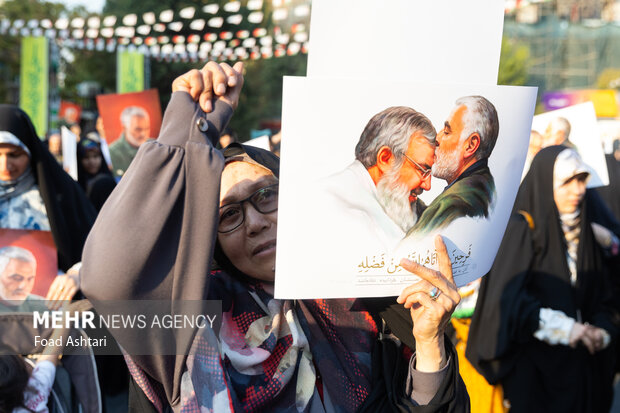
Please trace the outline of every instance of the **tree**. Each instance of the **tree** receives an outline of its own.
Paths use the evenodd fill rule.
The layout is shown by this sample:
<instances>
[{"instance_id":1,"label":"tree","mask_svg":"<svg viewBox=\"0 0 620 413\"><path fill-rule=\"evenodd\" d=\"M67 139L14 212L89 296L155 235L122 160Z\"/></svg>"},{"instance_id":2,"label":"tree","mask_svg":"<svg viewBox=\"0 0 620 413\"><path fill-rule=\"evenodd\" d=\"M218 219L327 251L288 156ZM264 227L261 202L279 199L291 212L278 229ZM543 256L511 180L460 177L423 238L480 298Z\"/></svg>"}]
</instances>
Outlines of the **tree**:
<instances>
[{"instance_id":1,"label":"tree","mask_svg":"<svg viewBox=\"0 0 620 413\"><path fill-rule=\"evenodd\" d=\"M600 89L620 89L620 69L616 68L607 68L601 72L598 78L596 83L596 87Z\"/></svg>"},{"instance_id":2,"label":"tree","mask_svg":"<svg viewBox=\"0 0 620 413\"><path fill-rule=\"evenodd\" d=\"M18 104L19 90L20 57L21 41L21 35L13 36L9 34L0 35L0 50L2 50L2 58L0 61L0 101L14 104ZM8 0L2 6L0 10L0 20L5 18L11 21L20 19L27 21L31 19L43 19L47 18L53 21L65 13L65 6L58 4L35 0Z\"/></svg>"},{"instance_id":3,"label":"tree","mask_svg":"<svg viewBox=\"0 0 620 413\"><path fill-rule=\"evenodd\" d=\"M502 39L500 62L498 76L498 85L526 85L528 80L528 67L527 63L530 53L528 46L516 42L505 38Z\"/></svg>"}]
</instances>

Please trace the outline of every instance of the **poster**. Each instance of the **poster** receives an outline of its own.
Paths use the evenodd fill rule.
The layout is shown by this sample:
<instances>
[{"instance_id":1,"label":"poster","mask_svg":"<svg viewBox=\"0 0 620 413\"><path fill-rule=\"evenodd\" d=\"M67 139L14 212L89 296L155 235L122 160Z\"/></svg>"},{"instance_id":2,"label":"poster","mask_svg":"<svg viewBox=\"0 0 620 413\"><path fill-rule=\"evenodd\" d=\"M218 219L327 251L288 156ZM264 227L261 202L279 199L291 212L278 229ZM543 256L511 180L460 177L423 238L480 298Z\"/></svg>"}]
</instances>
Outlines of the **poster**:
<instances>
[{"instance_id":1,"label":"poster","mask_svg":"<svg viewBox=\"0 0 620 413\"><path fill-rule=\"evenodd\" d=\"M107 143L111 144L118 139L123 131L123 126L121 120L121 116L124 110L130 107L135 107L143 109L148 114L149 122L148 138L156 138L159 134L162 117L161 108L157 89L150 89L145 91L132 93L98 95L96 98L99 113L102 119L105 136Z\"/></svg>"},{"instance_id":2,"label":"poster","mask_svg":"<svg viewBox=\"0 0 620 413\"><path fill-rule=\"evenodd\" d=\"M48 125L48 96L49 78L48 41L46 37L24 37L22 40L21 52L20 77L20 108L28 114L32 121L38 136L45 136Z\"/></svg>"},{"instance_id":3,"label":"poster","mask_svg":"<svg viewBox=\"0 0 620 413\"><path fill-rule=\"evenodd\" d=\"M609 154L613 152L613 142L616 140L620 140L620 120L614 119L599 119L597 123L598 123L601 140L604 146L604 153Z\"/></svg>"},{"instance_id":4,"label":"poster","mask_svg":"<svg viewBox=\"0 0 620 413\"><path fill-rule=\"evenodd\" d=\"M456 284L461 286L485 274L490 268L507 224L518 188L527 150L530 128L536 100L536 88L486 85L459 85L287 77L284 81L282 134L288 136L282 145L278 222L278 253L276 259L275 298L335 298L397 295L418 278L399 267L400 258L407 257L430 267L438 265L433 238L438 232L444 236L452 260ZM439 133L458 107L455 103L460 97L480 95L495 108L499 125L496 143L487 159L494 186L486 201L487 216L456 217L444 228L425 227L423 231L410 232L414 225L406 219L413 214L411 202L421 200L429 207L447 185L446 180L433 178L422 179L434 162L434 147L415 132L416 146L407 147L410 159L394 155L398 162L387 168L403 185L394 196L389 195L390 184L381 190L368 169L356 160L355 150L372 118L392 107L415 108ZM400 122L380 125L368 134L371 140L381 132L388 137L404 136L405 144L412 145L414 135L403 134ZM468 135L465 142L481 141ZM389 206L393 199L399 200L395 208ZM395 216L404 219L396 223Z\"/></svg>"},{"instance_id":5,"label":"poster","mask_svg":"<svg viewBox=\"0 0 620 413\"><path fill-rule=\"evenodd\" d=\"M47 295L48 290L58 271L57 262L57 254L51 231L0 229L0 311L18 307L27 312L28 304L39 301Z\"/></svg>"},{"instance_id":6,"label":"poster","mask_svg":"<svg viewBox=\"0 0 620 413\"><path fill-rule=\"evenodd\" d=\"M79 124L81 117L82 110L81 106L75 103L65 100L61 100L60 105L58 116L61 121L65 124L69 126Z\"/></svg>"},{"instance_id":7,"label":"poster","mask_svg":"<svg viewBox=\"0 0 620 413\"><path fill-rule=\"evenodd\" d=\"M592 102L586 102L557 110L548 112L535 116L532 122L532 130L539 132L542 136L542 147L559 144L563 137L568 139L570 145L574 146L590 169L590 178L587 185L589 189L609 185L609 179L597 119Z\"/></svg>"},{"instance_id":8,"label":"poster","mask_svg":"<svg viewBox=\"0 0 620 413\"><path fill-rule=\"evenodd\" d=\"M504 2L493 0L475 0L471 1L447 0L420 1L400 0L314 0L312 6L307 76L361 78L388 78L394 81L409 79L420 81L437 81L445 79L455 82L497 84L504 16Z\"/></svg>"},{"instance_id":9,"label":"poster","mask_svg":"<svg viewBox=\"0 0 620 413\"><path fill-rule=\"evenodd\" d=\"M63 152L62 165L64 170L76 181L78 180L77 139L77 136L65 126L61 126L62 154Z\"/></svg>"}]
</instances>

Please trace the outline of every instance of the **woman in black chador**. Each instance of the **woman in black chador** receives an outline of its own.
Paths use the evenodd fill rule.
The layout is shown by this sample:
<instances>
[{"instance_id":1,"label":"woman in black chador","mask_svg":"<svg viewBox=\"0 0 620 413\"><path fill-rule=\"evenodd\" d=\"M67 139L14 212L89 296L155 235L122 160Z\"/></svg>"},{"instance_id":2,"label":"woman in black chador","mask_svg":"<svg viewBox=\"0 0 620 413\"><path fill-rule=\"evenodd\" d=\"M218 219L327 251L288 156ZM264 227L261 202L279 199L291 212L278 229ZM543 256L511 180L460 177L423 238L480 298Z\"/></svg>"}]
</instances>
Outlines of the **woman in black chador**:
<instances>
[{"instance_id":1,"label":"woman in black chador","mask_svg":"<svg viewBox=\"0 0 620 413\"><path fill-rule=\"evenodd\" d=\"M503 386L505 399L511 404L511 412L603 412L609 410L612 394L612 370L610 341L615 337L614 314L609 305L611 295L600 248L594 238L586 193L587 169L576 152L563 146L554 146L542 150L534 159L518 193L513 213L492 269L482 282L478 301L472 321L466 356L491 384L499 383Z\"/></svg>"}]
</instances>

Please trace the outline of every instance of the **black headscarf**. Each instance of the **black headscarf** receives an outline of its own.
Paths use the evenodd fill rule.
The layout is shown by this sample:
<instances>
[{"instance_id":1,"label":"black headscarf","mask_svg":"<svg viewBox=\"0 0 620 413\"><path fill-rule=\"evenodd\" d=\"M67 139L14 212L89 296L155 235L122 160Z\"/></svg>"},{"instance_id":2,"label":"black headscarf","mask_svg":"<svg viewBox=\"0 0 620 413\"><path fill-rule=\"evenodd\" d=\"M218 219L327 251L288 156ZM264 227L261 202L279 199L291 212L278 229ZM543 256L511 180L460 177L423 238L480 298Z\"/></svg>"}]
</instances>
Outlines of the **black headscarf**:
<instances>
[{"instance_id":1,"label":"black headscarf","mask_svg":"<svg viewBox=\"0 0 620 413\"><path fill-rule=\"evenodd\" d=\"M255 162L270 170L276 178L279 178L279 158L274 154L269 151L259 148L234 142L232 143L223 150L225 160L236 157L247 155ZM214 257L216 264L231 275L248 282L255 282L248 276L236 268L224 253L219 242L215 242Z\"/></svg>"},{"instance_id":2,"label":"black headscarf","mask_svg":"<svg viewBox=\"0 0 620 413\"><path fill-rule=\"evenodd\" d=\"M610 301L607 276L600 250L594 238L588 213L588 198L584 197L579 207L581 211L581 223L578 252L576 285L572 288L566 256L566 243L560 220L560 216L553 197L553 175L556 158L567 147L553 146L541 150L534 159L528 172L519 189L510 221L492 268L482 281L478 299L469 334L466 356L491 384L497 383L513 368L524 345L537 340L532 336L538 328L540 308L550 308L561 311L577 320L580 313L582 320L603 328L614 335L617 330L611 322L613 313L607 305Z\"/></svg>"},{"instance_id":3,"label":"black headscarf","mask_svg":"<svg viewBox=\"0 0 620 413\"><path fill-rule=\"evenodd\" d=\"M99 143L89 138L83 138L77 144L78 178L78 182L84 191L87 191L89 181L93 179L96 176L102 174L112 176L112 174L107 165L101 151L101 147ZM98 157L100 158L101 162L99 169L95 174L91 174L86 171L82 165L82 160L86 155L88 150L94 150L95 148L98 152Z\"/></svg>"},{"instance_id":4,"label":"black headscarf","mask_svg":"<svg viewBox=\"0 0 620 413\"><path fill-rule=\"evenodd\" d=\"M30 165L42 198L44 202L53 237L58 253L58 267L66 271L74 264L80 261L84 243L96 216L96 212L77 183L60 167L56 160L36 134L31 121L27 114L13 105L0 104L0 130L10 132L24 143L31 152Z\"/></svg>"},{"instance_id":5,"label":"black headscarf","mask_svg":"<svg viewBox=\"0 0 620 413\"><path fill-rule=\"evenodd\" d=\"M81 139L77 146L78 174L78 183L85 192L88 199L95 208L97 212L100 211L103 205L116 186L116 182L102 154L100 143L88 138ZM82 159L86 156L87 150L97 149L101 163L99 169L95 174L91 174L86 171L82 165Z\"/></svg>"}]
</instances>

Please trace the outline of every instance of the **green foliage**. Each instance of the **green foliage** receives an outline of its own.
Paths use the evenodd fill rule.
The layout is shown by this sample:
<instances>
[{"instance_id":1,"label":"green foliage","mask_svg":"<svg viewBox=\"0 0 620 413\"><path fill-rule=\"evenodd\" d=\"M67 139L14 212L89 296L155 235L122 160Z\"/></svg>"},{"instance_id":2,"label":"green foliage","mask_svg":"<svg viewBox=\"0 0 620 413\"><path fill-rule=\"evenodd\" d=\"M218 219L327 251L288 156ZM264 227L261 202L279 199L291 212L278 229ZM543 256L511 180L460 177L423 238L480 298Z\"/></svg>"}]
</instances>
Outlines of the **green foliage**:
<instances>
[{"instance_id":1,"label":"green foliage","mask_svg":"<svg viewBox=\"0 0 620 413\"><path fill-rule=\"evenodd\" d=\"M305 76L306 72L307 59L306 55L291 56L246 62L246 70L244 87L237 112L231 121L230 126L237 131L242 141L250 138L250 129L259 129L261 121L280 119L282 106L282 84L283 76Z\"/></svg>"},{"instance_id":2,"label":"green foliage","mask_svg":"<svg viewBox=\"0 0 620 413\"><path fill-rule=\"evenodd\" d=\"M502 40L500 62L499 66L498 81L498 85L526 85L528 80L528 67L527 63L530 53L528 46L514 42L504 37Z\"/></svg>"},{"instance_id":3,"label":"green foliage","mask_svg":"<svg viewBox=\"0 0 620 413\"><path fill-rule=\"evenodd\" d=\"M0 61L0 102L7 103L18 104L19 89L20 58L21 36L0 35L0 49L2 52L2 58ZM64 5L34 0L9 0L4 3L0 9L0 18L5 18L13 20L18 19L22 19L26 21L30 19L39 19L48 18L53 20L59 17L65 10Z\"/></svg>"},{"instance_id":4,"label":"green foliage","mask_svg":"<svg viewBox=\"0 0 620 413\"><path fill-rule=\"evenodd\" d=\"M75 101L79 100L77 96L77 90L76 86L83 81L96 81L101 85L105 93L115 93L116 81L116 54L103 51L73 50L75 58L74 62L66 65L66 75L65 86L60 91L61 98L66 100Z\"/></svg>"},{"instance_id":5,"label":"green foliage","mask_svg":"<svg viewBox=\"0 0 620 413\"><path fill-rule=\"evenodd\" d=\"M620 68L607 68L602 71L599 76L596 83L596 87L599 89L620 89Z\"/></svg>"}]
</instances>

